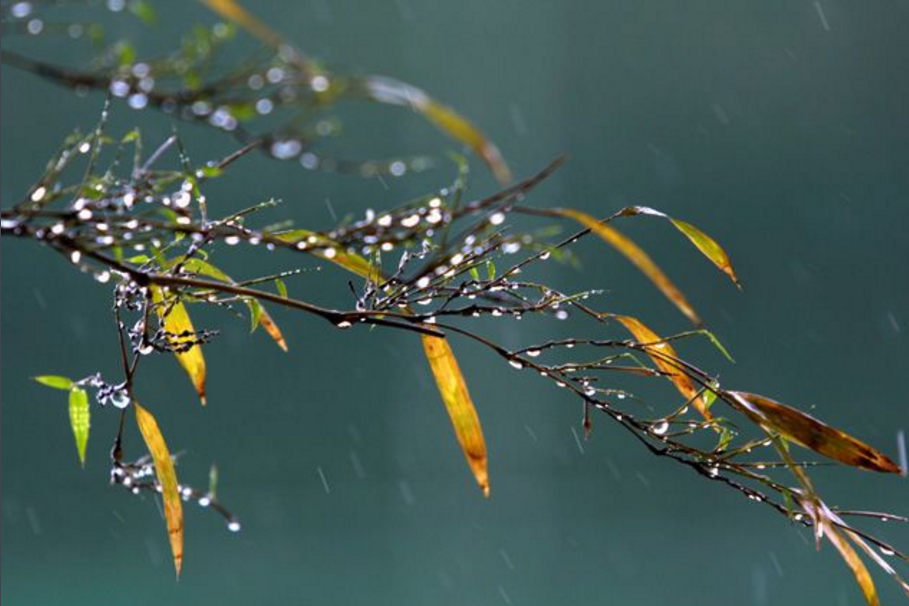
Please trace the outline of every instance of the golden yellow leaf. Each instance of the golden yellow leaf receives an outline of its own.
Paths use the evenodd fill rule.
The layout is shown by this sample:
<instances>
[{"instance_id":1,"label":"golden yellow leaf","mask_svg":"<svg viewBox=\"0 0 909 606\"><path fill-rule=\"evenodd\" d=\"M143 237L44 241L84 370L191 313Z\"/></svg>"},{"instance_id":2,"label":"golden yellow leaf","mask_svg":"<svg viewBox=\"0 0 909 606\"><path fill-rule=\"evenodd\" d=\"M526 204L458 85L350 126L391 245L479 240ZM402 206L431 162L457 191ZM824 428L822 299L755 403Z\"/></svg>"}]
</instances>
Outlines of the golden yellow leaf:
<instances>
[{"instance_id":1,"label":"golden yellow leaf","mask_svg":"<svg viewBox=\"0 0 909 606\"><path fill-rule=\"evenodd\" d=\"M179 577L182 568L183 554L184 525L182 505L174 463L168 448L154 416L134 401L137 424L152 458L157 479L161 487L165 516L176 573Z\"/></svg>"},{"instance_id":2,"label":"golden yellow leaf","mask_svg":"<svg viewBox=\"0 0 909 606\"><path fill-rule=\"evenodd\" d=\"M264 307L261 307L259 322L263 328L272 338L283 351L288 351L288 347L285 339L279 327Z\"/></svg>"},{"instance_id":3,"label":"golden yellow leaf","mask_svg":"<svg viewBox=\"0 0 909 606\"><path fill-rule=\"evenodd\" d=\"M880 472L901 473L903 470L883 453L840 430L832 427L799 410L759 395L744 392L728 391L734 401L740 405L740 409L757 423L782 435L792 441L825 456L849 465Z\"/></svg>"},{"instance_id":4,"label":"golden yellow leaf","mask_svg":"<svg viewBox=\"0 0 909 606\"><path fill-rule=\"evenodd\" d=\"M422 340L425 352L436 381L442 399L445 404L457 437L469 465L484 495L488 497L490 492L486 445L478 416L456 359L446 339L422 334Z\"/></svg>"},{"instance_id":5,"label":"golden yellow leaf","mask_svg":"<svg viewBox=\"0 0 909 606\"><path fill-rule=\"evenodd\" d=\"M709 259L722 271L727 274L736 285L740 286L738 279L732 266L730 258L723 248L712 238L694 225L678 219L670 218L670 220L676 228L680 231Z\"/></svg>"},{"instance_id":6,"label":"golden yellow leaf","mask_svg":"<svg viewBox=\"0 0 909 606\"><path fill-rule=\"evenodd\" d=\"M273 47L279 47L282 43L282 37L247 11L236 0L200 0L204 4L224 18L234 22L244 28L267 45Z\"/></svg>"},{"instance_id":7,"label":"golden yellow leaf","mask_svg":"<svg viewBox=\"0 0 909 606\"><path fill-rule=\"evenodd\" d=\"M192 341L195 330L184 304L173 295L165 295L160 287L152 285L150 289L153 301L156 305L157 312L164 328L170 335L168 339L171 346L181 348ZM207 402L205 385L206 381L206 366L201 346L194 344L184 351L174 351L175 356L190 378L204 406Z\"/></svg>"},{"instance_id":8,"label":"golden yellow leaf","mask_svg":"<svg viewBox=\"0 0 909 606\"><path fill-rule=\"evenodd\" d=\"M826 513L829 512L823 503L817 503L812 499L803 499L800 503L817 528L817 536L826 536L830 542L839 552L851 570L864 595L869 606L879 606L879 600L873 580L864 562Z\"/></svg>"},{"instance_id":9,"label":"golden yellow leaf","mask_svg":"<svg viewBox=\"0 0 909 606\"><path fill-rule=\"evenodd\" d=\"M703 323L694 309L681 292L644 250L621 232L586 213L575 209L562 208L554 209L555 213L574 220L590 230L621 253L654 283L657 287L679 310L694 323L698 325Z\"/></svg>"},{"instance_id":10,"label":"golden yellow leaf","mask_svg":"<svg viewBox=\"0 0 909 606\"><path fill-rule=\"evenodd\" d=\"M704 400L690 378L680 369L680 365L672 361L680 358L673 347L640 321L633 317L620 315L611 315L619 322L633 335L638 342L645 345L644 349L659 369L668 374L671 381L679 392L707 419L713 418Z\"/></svg>"},{"instance_id":11,"label":"golden yellow leaf","mask_svg":"<svg viewBox=\"0 0 909 606\"><path fill-rule=\"evenodd\" d=\"M367 259L355 253L348 252L339 244L328 238L309 230L301 229L296 229L274 236L278 239L295 244L305 244L305 250L311 251L314 255L336 264L362 277L370 277L374 272L372 265Z\"/></svg>"}]
</instances>

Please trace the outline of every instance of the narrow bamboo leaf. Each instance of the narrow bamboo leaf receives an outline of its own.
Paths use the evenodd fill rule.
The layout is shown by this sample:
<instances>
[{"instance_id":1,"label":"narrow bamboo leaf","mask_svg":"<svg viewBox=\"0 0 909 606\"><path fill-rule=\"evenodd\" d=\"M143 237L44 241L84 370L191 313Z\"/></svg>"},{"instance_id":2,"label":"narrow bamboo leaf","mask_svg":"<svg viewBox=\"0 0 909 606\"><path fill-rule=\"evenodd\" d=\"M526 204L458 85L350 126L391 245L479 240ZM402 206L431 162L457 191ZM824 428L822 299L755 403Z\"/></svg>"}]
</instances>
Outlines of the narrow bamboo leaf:
<instances>
[{"instance_id":1,"label":"narrow bamboo leaf","mask_svg":"<svg viewBox=\"0 0 909 606\"><path fill-rule=\"evenodd\" d=\"M173 295L164 295L161 288L154 285L150 287L153 301L156 305L157 311L165 330L170 333L169 340L170 344L175 347L184 346L192 340L195 330L184 304ZM206 366L201 346L194 344L185 351L174 351L175 356L190 378L198 394L203 405L207 404L206 395Z\"/></svg>"},{"instance_id":2,"label":"narrow bamboo leaf","mask_svg":"<svg viewBox=\"0 0 909 606\"><path fill-rule=\"evenodd\" d=\"M86 391L79 387L73 387L69 394L69 414L71 426L80 462L84 468L85 463L87 443L89 438L90 428L90 408L88 395Z\"/></svg>"},{"instance_id":3,"label":"narrow bamboo leaf","mask_svg":"<svg viewBox=\"0 0 909 606\"><path fill-rule=\"evenodd\" d=\"M391 78L379 76L369 76L356 81L371 99L383 103L407 107L422 115L444 133L466 145L479 155L490 168L497 180L504 185L511 181L511 172L496 145L468 120L450 108L440 103L418 88ZM212 10L244 28L267 45L276 49L292 49L279 34L253 16L234 0L201 0ZM293 56L309 70L314 70L316 64L305 60L295 51Z\"/></svg>"},{"instance_id":4,"label":"narrow bamboo leaf","mask_svg":"<svg viewBox=\"0 0 909 606\"><path fill-rule=\"evenodd\" d=\"M368 278L373 270L370 262L360 255L346 251L342 246L330 239L309 230L297 229L275 236L279 239L291 243L298 244L303 243L314 255L336 264L364 278Z\"/></svg>"},{"instance_id":5,"label":"narrow bamboo leaf","mask_svg":"<svg viewBox=\"0 0 909 606\"><path fill-rule=\"evenodd\" d=\"M708 339L722 354L726 359L733 363L735 363L734 359L726 348L713 333L709 330L705 329L701 329L699 332L708 338Z\"/></svg>"},{"instance_id":6,"label":"narrow bamboo leaf","mask_svg":"<svg viewBox=\"0 0 909 606\"><path fill-rule=\"evenodd\" d=\"M51 388L68 391L72 389L73 385L73 381L67 377L48 375L41 376L33 377L36 382Z\"/></svg>"},{"instance_id":7,"label":"narrow bamboo leaf","mask_svg":"<svg viewBox=\"0 0 909 606\"><path fill-rule=\"evenodd\" d=\"M279 278L275 278L275 284L277 289L280 296L284 298L288 298L288 291L285 282Z\"/></svg>"},{"instance_id":8,"label":"narrow bamboo leaf","mask_svg":"<svg viewBox=\"0 0 909 606\"><path fill-rule=\"evenodd\" d=\"M472 123L451 108L433 99L423 90L395 79L382 76L369 76L362 79L359 83L370 98L378 102L406 107L422 115L444 133L466 145L484 160L500 184L507 185L512 179L512 175L497 146L490 140Z\"/></svg>"},{"instance_id":9,"label":"narrow bamboo leaf","mask_svg":"<svg viewBox=\"0 0 909 606\"><path fill-rule=\"evenodd\" d=\"M288 351L287 343L279 327L261 303L254 299L248 298L243 300L250 310L252 329L253 332L260 324L283 351ZM188 271L209 277L230 284L234 284L232 278L215 266L208 262L194 257L184 261L183 267ZM168 264L169 267L174 265L179 261L175 260ZM284 296L286 297L286 288Z\"/></svg>"},{"instance_id":10,"label":"narrow bamboo leaf","mask_svg":"<svg viewBox=\"0 0 909 606\"><path fill-rule=\"evenodd\" d=\"M553 210L558 214L574 220L590 230L621 253L654 283L657 287L689 320L698 325L702 324L701 319L682 293L655 263L648 254L629 238L612 227L601 222L593 216L575 209L562 208Z\"/></svg>"},{"instance_id":11,"label":"narrow bamboo leaf","mask_svg":"<svg viewBox=\"0 0 909 606\"><path fill-rule=\"evenodd\" d=\"M741 287L728 255L725 251L715 240L695 226L687 222L673 218L660 211L648 207L636 206L626 210L625 215L644 214L664 218L668 220L695 245L695 247L722 271L740 288Z\"/></svg>"},{"instance_id":12,"label":"narrow bamboo leaf","mask_svg":"<svg viewBox=\"0 0 909 606\"><path fill-rule=\"evenodd\" d=\"M461 371L447 340L443 338L423 335L422 340L426 356L435 378L440 394L448 412L457 437L471 470L484 495L488 497L490 492L486 446L480 422Z\"/></svg>"},{"instance_id":13,"label":"narrow bamboo leaf","mask_svg":"<svg viewBox=\"0 0 909 606\"><path fill-rule=\"evenodd\" d=\"M790 440L804 447L845 464L879 472L902 473L901 468L883 453L840 430L829 426L809 415L796 409L762 396L750 393L730 391L725 393L731 395L734 403L738 403L741 411L765 428L778 432Z\"/></svg>"},{"instance_id":14,"label":"narrow bamboo leaf","mask_svg":"<svg viewBox=\"0 0 909 606\"><path fill-rule=\"evenodd\" d=\"M684 221L672 218L671 222L678 229L709 259L734 282L737 286L741 286L733 268L729 257L723 248L712 238L693 225Z\"/></svg>"},{"instance_id":15,"label":"narrow bamboo leaf","mask_svg":"<svg viewBox=\"0 0 909 606\"><path fill-rule=\"evenodd\" d=\"M166 521L176 573L179 577L182 568L184 527L183 512L175 466L169 450L155 418L150 412L140 406L138 402L134 402L137 424L153 461L157 480L161 487Z\"/></svg>"},{"instance_id":16,"label":"narrow bamboo leaf","mask_svg":"<svg viewBox=\"0 0 909 606\"><path fill-rule=\"evenodd\" d=\"M864 562L828 516L824 514L827 507L813 499L806 498L800 501L801 506L812 520L816 529L816 537L825 536L838 551L851 570L864 595L868 606L879 606L880 604L874 583Z\"/></svg>"},{"instance_id":17,"label":"narrow bamboo leaf","mask_svg":"<svg viewBox=\"0 0 909 606\"><path fill-rule=\"evenodd\" d=\"M670 379L680 393L707 419L712 418L707 405L689 377L681 370L679 365L672 361L680 358L673 347L640 321L630 316L614 315L613 317L623 325L635 338L640 343L645 344L645 350L659 369L668 374Z\"/></svg>"},{"instance_id":18,"label":"narrow bamboo leaf","mask_svg":"<svg viewBox=\"0 0 909 606\"><path fill-rule=\"evenodd\" d=\"M262 327L271 337L282 350L286 352L288 351L288 345L280 329L267 310L260 304L260 308L259 323Z\"/></svg>"},{"instance_id":19,"label":"narrow bamboo leaf","mask_svg":"<svg viewBox=\"0 0 909 606\"><path fill-rule=\"evenodd\" d=\"M236 23L269 46L277 48L282 44L282 37L276 32L248 12L240 3L233 0L200 0L207 6L222 17Z\"/></svg>"}]
</instances>

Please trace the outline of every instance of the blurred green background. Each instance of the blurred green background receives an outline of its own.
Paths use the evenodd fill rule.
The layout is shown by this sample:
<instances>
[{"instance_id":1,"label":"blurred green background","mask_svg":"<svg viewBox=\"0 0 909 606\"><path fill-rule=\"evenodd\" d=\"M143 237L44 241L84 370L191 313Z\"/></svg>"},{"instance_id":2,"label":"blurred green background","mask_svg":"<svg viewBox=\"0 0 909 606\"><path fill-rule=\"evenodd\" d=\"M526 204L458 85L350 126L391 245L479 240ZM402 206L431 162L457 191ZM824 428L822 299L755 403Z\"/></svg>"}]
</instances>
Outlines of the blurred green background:
<instances>
[{"instance_id":1,"label":"blurred green background","mask_svg":"<svg viewBox=\"0 0 909 606\"><path fill-rule=\"evenodd\" d=\"M223 335L208 351L210 405L202 410L174 360L160 356L139 375L138 396L156 414L173 449L186 451L179 468L184 481L204 485L212 461L221 469L220 497L243 521L243 532L231 535L212 513L188 507L184 575L175 583L164 526L155 504L107 486L108 452L117 414L96 413L85 471L77 463L62 396L29 380L36 374L117 374L118 357L107 288L80 274L48 249L2 240L2 563L3 604L641 604L861 604L860 591L829 544L818 555L807 532L792 528L783 518L670 462L655 459L615 427L600 422L581 453L574 438L580 414L576 401L463 341L455 342L491 447L492 499L483 501L466 468L415 337L402 332L355 330L341 333L312 318L273 309L292 347L288 355L226 313L203 317ZM813 412L896 455L896 431L909 429L909 70L909 5L903 2L794 1L426 2L276 1L248 3L262 18L335 69L388 74L415 83L462 111L497 141L517 174L528 175L559 154L570 153L571 162L528 199L538 206L571 205L602 216L629 202L653 206L695 223L726 245L746 286L741 294L664 225L642 219L626 228L676 280L738 360L733 366L707 347L682 348L731 386L769 395ZM227 212L273 196L286 201L271 216L321 230L333 223L325 198L339 215L390 206L450 181L454 169L444 164L427 174L382 183L319 173L251 156L206 189L211 206ZM26 191L58 144L74 127L92 128L104 96L80 97L4 65L2 72L2 204L9 205ZM625 260L593 241L580 244L583 271L551 263L535 274L563 288L606 287L602 308L637 314L663 334L683 329L686 323ZM331 148L358 157L426 152L442 157L457 146L405 111L373 107L351 112L346 137ZM831 504L909 513L907 480L832 468L816 475ZM140 49L168 49L186 27L217 20L194 2L155 2L162 24L152 31L132 17L94 11L115 32L138 39ZM78 63L83 45L60 36L6 37L3 46ZM486 333L510 346L556 337L566 326L555 322L500 322ZM237 146L229 137L180 122L176 125L196 162L226 155ZM112 124L116 134L141 125L151 143L170 134L171 118L117 104ZM244 276L299 265L299 257L262 254L222 260L231 273ZM348 301L314 273L290 283L294 295L325 304ZM471 195L489 194L495 185L475 162ZM875 573L886 604L904 599L885 575ZM907 549L907 528L870 526ZM142 454L134 429L126 442L129 456Z\"/></svg>"}]
</instances>

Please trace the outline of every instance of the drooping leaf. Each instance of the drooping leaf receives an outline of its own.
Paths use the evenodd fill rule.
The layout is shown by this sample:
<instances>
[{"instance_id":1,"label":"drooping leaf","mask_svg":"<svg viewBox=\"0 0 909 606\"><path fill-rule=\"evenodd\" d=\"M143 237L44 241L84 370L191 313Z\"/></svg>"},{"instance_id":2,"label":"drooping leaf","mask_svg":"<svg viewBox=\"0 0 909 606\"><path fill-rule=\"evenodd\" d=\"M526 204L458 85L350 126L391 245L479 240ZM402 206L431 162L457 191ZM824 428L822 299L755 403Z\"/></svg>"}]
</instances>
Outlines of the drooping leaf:
<instances>
[{"instance_id":1,"label":"drooping leaf","mask_svg":"<svg viewBox=\"0 0 909 606\"><path fill-rule=\"evenodd\" d=\"M655 263L648 254L629 238L614 228L601 222L593 216L578 210L566 208L554 209L557 214L574 220L590 230L621 253L654 283L657 287L689 320L698 325L702 323L697 313L682 293L668 277Z\"/></svg>"},{"instance_id":2,"label":"drooping leaf","mask_svg":"<svg viewBox=\"0 0 909 606\"><path fill-rule=\"evenodd\" d=\"M736 285L740 287L740 284L727 254L723 248L712 238L693 225L684 221L677 219L671 219L672 224L676 226L682 233L686 235L693 244L722 271L727 274Z\"/></svg>"},{"instance_id":3,"label":"drooping leaf","mask_svg":"<svg viewBox=\"0 0 909 606\"><path fill-rule=\"evenodd\" d=\"M680 359L672 345L665 341L657 334L637 319L629 316L613 315L612 317L622 324L635 338L639 343L644 344L644 349L660 370L668 374L670 379L677 389L705 418L710 419L711 415L706 403L691 380L674 361Z\"/></svg>"},{"instance_id":4,"label":"drooping leaf","mask_svg":"<svg viewBox=\"0 0 909 606\"><path fill-rule=\"evenodd\" d=\"M260 305L259 323L262 327L271 337L282 350L286 352L288 351L288 345L280 329L269 313L264 307Z\"/></svg>"},{"instance_id":5,"label":"drooping leaf","mask_svg":"<svg viewBox=\"0 0 909 606\"><path fill-rule=\"evenodd\" d=\"M725 251L715 240L695 226L687 222L671 217L660 211L648 207L637 206L626 209L625 215L643 214L665 218L691 241L699 251L703 254L731 279L737 286L741 287L728 255Z\"/></svg>"},{"instance_id":6,"label":"drooping leaf","mask_svg":"<svg viewBox=\"0 0 909 606\"><path fill-rule=\"evenodd\" d=\"M336 264L364 278L368 278L373 270L370 262L360 255L346 251L342 246L332 240L312 231L303 229L297 229L274 236L279 239L294 244L303 243L314 255Z\"/></svg>"},{"instance_id":7,"label":"drooping leaf","mask_svg":"<svg viewBox=\"0 0 909 606\"><path fill-rule=\"evenodd\" d=\"M444 133L466 145L484 160L500 184L507 185L512 179L512 175L497 146L490 140L472 123L451 108L433 99L423 90L395 79L383 76L369 76L362 79L359 83L370 98L381 103L402 106L412 110L422 115Z\"/></svg>"},{"instance_id":8,"label":"drooping leaf","mask_svg":"<svg viewBox=\"0 0 909 606\"><path fill-rule=\"evenodd\" d=\"M72 430L80 462L84 468L85 463L87 443L89 438L90 428L90 408L88 395L86 391L79 387L73 387L69 393L69 416Z\"/></svg>"},{"instance_id":9,"label":"drooping leaf","mask_svg":"<svg viewBox=\"0 0 909 606\"><path fill-rule=\"evenodd\" d=\"M883 453L840 430L832 427L799 410L760 395L745 392L727 391L731 398L733 404L738 404L739 409L757 423L766 428L779 433L791 441L820 454L848 465L881 472L902 473L901 468Z\"/></svg>"},{"instance_id":10,"label":"drooping leaf","mask_svg":"<svg viewBox=\"0 0 909 606\"><path fill-rule=\"evenodd\" d=\"M424 351L453 424L458 441L461 445L474 476L486 496L489 492L486 448L479 419L454 354L447 339L423 335ZM291 243L307 242L308 247L332 247L336 252L330 257L324 257L324 253L315 253L362 277L372 278L377 270L364 258L354 253L348 253L335 243L308 230L301 229L275 236Z\"/></svg>"},{"instance_id":11,"label":"drooping leaf","mask_svg":"<svg viewBox=\"0 0 909 606\"><path fill-rule=\"evenodd\" d=\"M134 401L137 424L153 461L157 480L161 487L165 516L176 573L179 577L182 568L184 527L183 512L176 472L172 457L155 418L150 412Z\"/></svg>"},{"instance_id":12,"label":"drooping leaf","mask_svg":"<svg viewBox=\"0 0 909 606\"><path fill-rule=\"evenodd\" d=\"M245 298L244 303L249 307L252 327L253 332L260 324L283 351L288 351L288 346L281 330L262 304L253 298ZM234 284L232 278L211 263L198 258L194 257L184 260L183 265L185 270L202 275L230 284ZM167 265L170 266L174 265L179 261L175 260Z\"/></svg>"},{"instance_id":13,"label":"drooping leaf","mask_svg":"<svg viewBox=\"0 0 909 606\"><path fill-rule=\"evenodd\" d=\"M169 333L168 340L171 346L179 349L184 347L192 341L195 330L185 306L176 296L171 294L165 295L160 287L152 285L150 291L160 319L165 330ZM194 343L184 351L179 350L174 352L177 359L188 375L200 398L202 404L206 405L206 366L201 346Z\"/></svg>"},{"instance_id":14,"label":"drooping leaf","mask_svg":"<svg viewBox=\"0 0 909 606\"><path fill-rule=\"evenodd\" d=\"M66 377L50 375L43 375L41 376L37 376L33 378L36 382L51 388L68 391L72 389L73 385L73 381Z\"/></svg>"},{"instance_id":15,"label":"drooping leaf","mask_svg":"<svg viewBox=\"0 0 909 606\"><path fill-rule=\"evenodd\" d=\"M497 146L469 121L451 108L435 100L419 88L394 79L382 76L368 76L353 80L357 89L362 90L368 98L381 103L405 107L420 114L444 133L466 145L483 159L499 182L504 185L511 181L511 173ZM307 72L314 73L320 71L314 62L305 59L276 32L253 16L234 0L201 0L212 10L243 27L273 49L291 51L291 55Z\"/></svg>"},{"instance_id":16,"label":"drooping leaf","mask_svg":"<svg viewBox=\"0 0 909 606\"><path fill-rule=\"evenodd\" d=\"M240 3L233 0L201 0L204 4L224 18L234 22L244 28L267 45L276 48L283 43L282 37L276 32L248 12Z\"/></svg>"},{"instance_id":17,"label":"drooping leaf","mask_svg":"<svg viewBox=\"0 0 909 606\"><path fill-rule=\"evenodd\" d=\"M488 497L490 492L486 445L478 416L468 391L467 386L456 359L446 339L422 334L423 346L443 401L446 407L459 442L472 472L484 495Z\"/></svg>"},{"instance_id":18,"label":"drooping leaf","mask_svg":"<svg viewBox=\"0 0 909 606\"><path fill-rule=\"evenodd\" d=\"M816 502L812 499L803 499L799 502L813 522L817 530L817 536L826 536L830 542L839 552L849 567L861 589L869 606L880 606L879 598L872 578L864 562L848 541L825 513L826 507Z\"/></svg>"}]
</instances>

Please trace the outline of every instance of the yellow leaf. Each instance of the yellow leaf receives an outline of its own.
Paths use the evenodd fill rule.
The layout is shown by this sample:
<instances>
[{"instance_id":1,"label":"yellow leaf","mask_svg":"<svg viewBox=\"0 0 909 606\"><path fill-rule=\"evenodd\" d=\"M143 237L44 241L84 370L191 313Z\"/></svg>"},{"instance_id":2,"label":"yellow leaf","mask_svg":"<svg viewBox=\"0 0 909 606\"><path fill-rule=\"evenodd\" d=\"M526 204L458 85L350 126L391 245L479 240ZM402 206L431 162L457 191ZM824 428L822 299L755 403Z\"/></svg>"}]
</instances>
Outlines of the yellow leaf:
<instances>
[{"instance_id":1,"label":"yellow leaf","mask_svg":"<svg viewBox=\"0 0 909 606\"><path fill-rule=\"evenodd\" d=\"M679 392L707 419L713 418L702 396L698 395L698 391L689 377L680 368L680 364L672 362L680 358L670 343L664 342L662 338L637 319L629 316L617 315L611 315L618 321L632 334L639 343L645 344L644 349L660 370L668 374L671 381Z\"/></svg>"},{"instance_id":2,"label":"yellow leaf","mask_svg":"<svg viewBox=\"0 0 909 606\"><path fill-rule=\"evenodd\" d=\"M200 0L209 8L223 17L238 24L270 47L279 47L283 41L281 36L247 11L236 0Z\"/></svg>"},{"instance_id":3,"label":"yellow leaf","mask_svg":"<svg viewBox=\"0 0 909 606\"><path fill-rule=\"evenodd\" d=\"M164 506L164 511L176 573L179 577L182 568L183 554L184 522L182 505L174 463L168 448L154 416L134 401L137 423L153 461L157 480L161 487Z\"/></svg>"},{"instance_id":4,"label":"yellow leaf","mask_svg":"<svg viewBox=\"0 0 909 606\"><path fill-rule=\"evenodd\" d=\"M726 252L715 240L695 226L687 222L673 218L660 211L645 206L634 206L626 209L622 212L622 216L632 216L640 214L660 217L668 220L695 245L695 247L721 270L728 275L737 286L741 288L740 284Z\"/></svg>"},{"instance_id":5,"label":"yellow leaf","mask_svg":"<svg viewBox=\"0 0 909 606\"><path fill-rule=\"evenodd\" d=\"M830 458L849 465L880 472L901 473L903 470L883 453L840 430L827 425L804 412L762 396L746 392L726 391L740 407L743 412L757 423L780 434L802 446Z\"/></svg>"},{"instance_id":6,"label":"yellow leaf","mask_svg":"<svg viewBox=\"0 0 909 606\"><path fill-rule=\"evenodd\" d=\"M195 330L184 304L173 295L165 295L159 286L150 286L153 301L156 305L157 312L164 328L170 334L169 341L171 346L179 348L192 341ZM207 402L205 389L206 377L206 366L201 347L197 344L193 344L185 351L175 351L175 356L190 378L204 406Z\"/></svg>"},{"instance_id":7,"label":"yellow leaf","mask_svg":"<svg viewBox=\"0 0 909 606\"><path fill-rule=\"evenodd\" d=\"M839 552L851 570L864 595L869 606L879 606L879 600L873 580L864 562L832 521L825 513L826 508L823 504L817 505L810 500L806 499L800 503L818 528L818 534L823 534Z\"/></svg>"},{"instance_id":8,"label":"yellow leaf","mask_svg":"<svg viewBox=\"0 0 909 606\"><path fill-rule=\"evenodd\" d=\"M484 495L488 497L490 493L486 445L479 419L456 359L446 339L422 334L423 346L443 401L445 404L457 437L470 467Z\"/></svg>"},{"instance_id":9,"label":"yellow leaf","mask_svg":"<svg viewBox=\"0 0 909 606\"><path fill-rule=\"evenodd\" d=\"M566 209L554 209L554 213L573 219L591 231L620 252L654 283L661 292L687 317L694 323L698 325L702 324L701 320L694 309L681 292L655 263L648 254L629 238L610 226L603 223L591 215L578 210Z\"/></svg>"},{"instance_id":10,"label":"yellow leaf","mask_svg":"<svg viewBox=\"0 0 909 606\"><path fill-rule=\"evenodd\" d=\"M347 252L342 246L330 239L309 230L297 229L274 236L278 239L295 244L305 243L305 250L311 251L314 255L336 264L362 277L370 277L374 271L370 262L359 254Z\"/></svg>"},{"instance_id":11,"label":"yellow leaf","mask_svg":"<svg viewBox=\"0 0 909 606\"><path fill-rule=\"evenodd\" d=\"M264 307L261 307L261 313L259 319L259 323L283 351L288 351L288 347L285 339L279 327Z\"/></svg>"},{"instance_id":12,"label":"yellow leaf","mask_svg":"<svg viewBox=\"0 0 909 606\"><path fill-rule=\"evenodd\" d=\"M723 248L713 239L694 225L678 219L670 218L672 224L680 231L709 259L722 271L727 274L736 285L740 287L740 284L727 254Z\"/></svg>"},{"instance_id":13,"label":"yellow leaf","mask_svg":"<svg viewBox=\"0 0 909 606\"><path fill-rule=\"evenodd\" d=\"M500 184L507 185L513 179L510 170L496 145L484 135L482 131L453 109L438 102L421 89L395 79L382 76L370 76L363 79L362 84L370 98L381 103L403 106L419 113L425 117L444 133L468 146L485 161Z\"/></svg>"}]
</instances>

